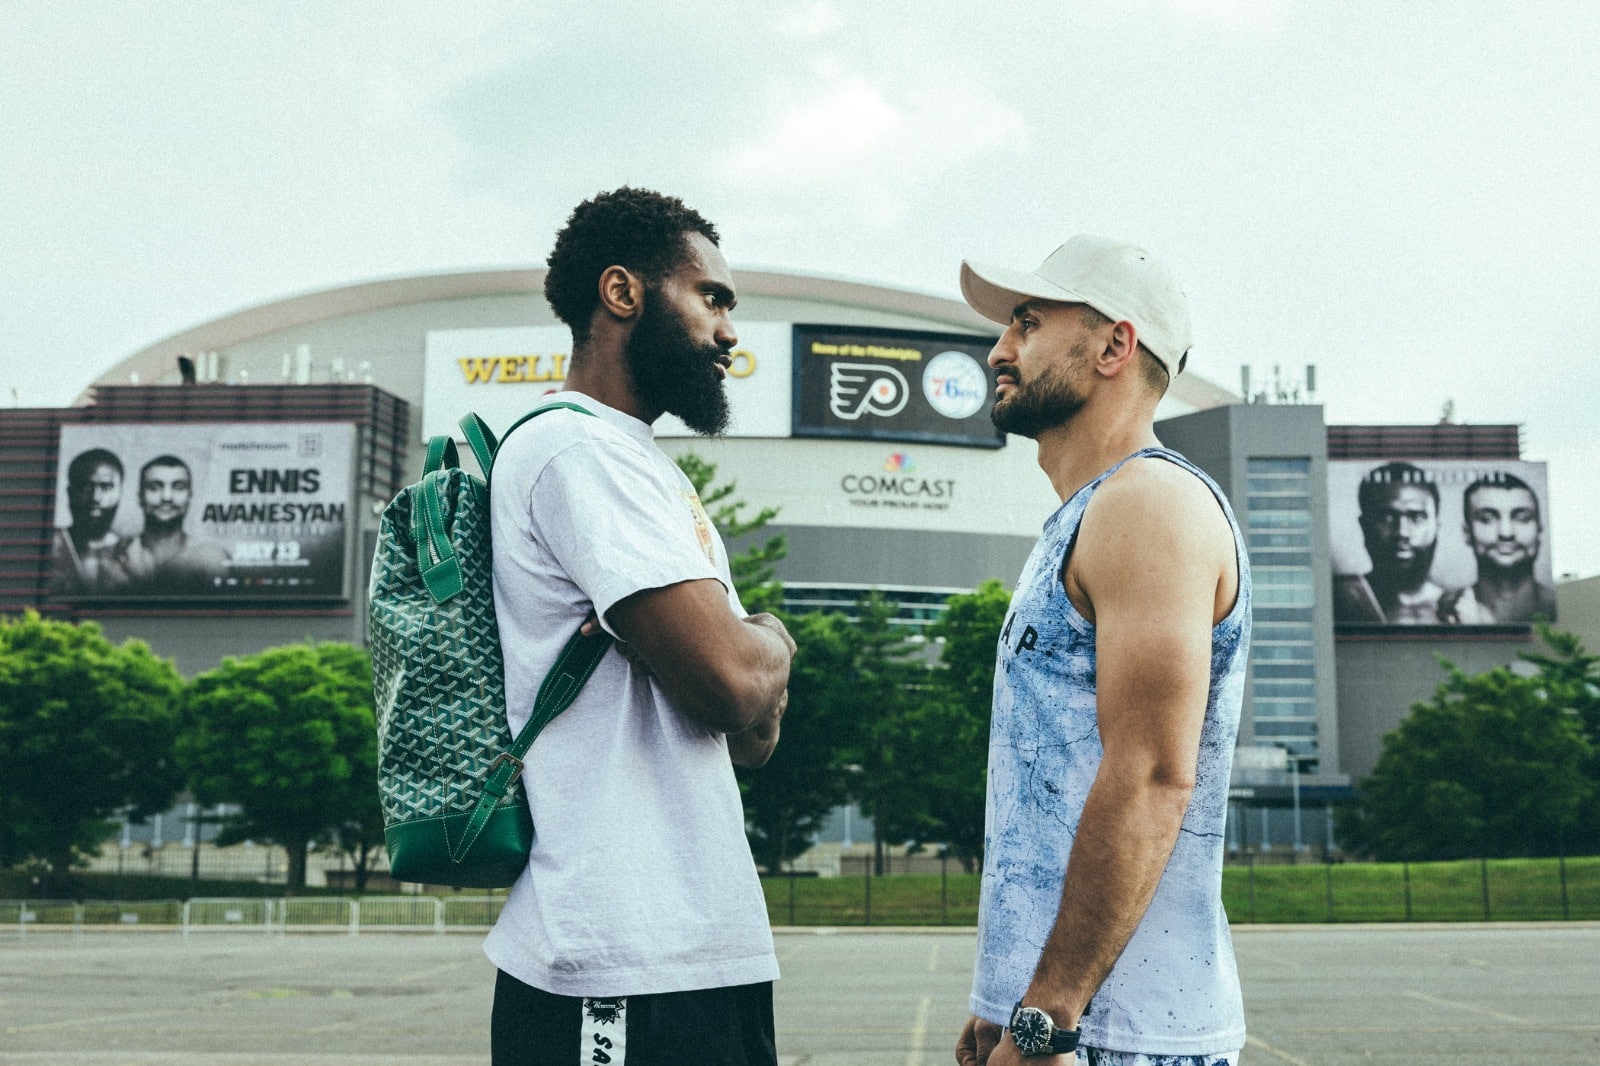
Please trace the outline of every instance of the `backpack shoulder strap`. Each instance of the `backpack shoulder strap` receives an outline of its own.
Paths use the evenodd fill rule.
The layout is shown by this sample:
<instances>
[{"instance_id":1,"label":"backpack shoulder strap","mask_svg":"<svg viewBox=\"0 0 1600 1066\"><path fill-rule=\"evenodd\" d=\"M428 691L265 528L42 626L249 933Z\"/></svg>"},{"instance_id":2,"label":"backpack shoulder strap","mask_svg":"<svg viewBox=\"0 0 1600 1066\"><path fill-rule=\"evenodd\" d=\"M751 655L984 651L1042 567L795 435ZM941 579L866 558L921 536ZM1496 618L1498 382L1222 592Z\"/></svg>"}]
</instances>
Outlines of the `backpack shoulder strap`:
<instances>
[{"instance_id":1,"label":"backpack shoulder strap","mask_svg":"<svg viewBox=\"0 0 1600 1066\"><path fill-rule=\"evenodd\" d=\"M500 753L491 765L489 773L456 851L456 862L463 859L488 821L491 814L522 770L524 758L537 736L547 724L571 704L612 644L612 637L601 628L586 637L579 629L568 641L552 670L541 684L532 715L507 750Z\"/></svg>"},{"instance_id":2,"label":"backpack shoulder strap","mask_svg":"<svg viewBox=\"0 0 1600 1066\"><path fill-rule=\"evenodd\" d=\"M593 413L580 405L569 401L556 401L534 409L521 417L498 439L481 417L474 413L465 414L458 422L479 465L486 483L490 480L495 457L509 435L532 418L556 409L568 409L593 417Z\"/></svg>"},{"instance_id":3,"label":"backpack shoulder strap","mask_svg":"<svg viewBox=\"0 0 1600 1066\"><path fill-rule=\"evenodd\" d=\"M541 683L529 721L520 730L510 746L495 758L464 832L451 857L458 863L462 862L523 767L523 761L535 739L545 726L572 703L614 641L602 627L586 637L580 628L569 639L551 670ZM479 415L466 414L459 422L487 480L491 476L494 456L506 438L526 421L556 408L567 408L592 417L594 413L577 404L561 400L532 410L514 423L498 441Z\"/></svg>"}]
</instances>

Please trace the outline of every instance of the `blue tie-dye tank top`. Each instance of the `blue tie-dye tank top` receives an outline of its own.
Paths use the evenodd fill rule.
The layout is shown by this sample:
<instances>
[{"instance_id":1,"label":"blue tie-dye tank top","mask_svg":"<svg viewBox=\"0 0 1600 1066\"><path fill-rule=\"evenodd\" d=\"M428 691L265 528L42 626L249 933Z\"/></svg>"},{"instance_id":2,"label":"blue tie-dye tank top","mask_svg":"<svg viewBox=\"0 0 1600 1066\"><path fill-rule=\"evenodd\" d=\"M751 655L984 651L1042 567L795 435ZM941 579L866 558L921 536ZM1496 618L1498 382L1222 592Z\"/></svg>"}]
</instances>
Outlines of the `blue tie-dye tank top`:
<instances>
[{"instance_id":1,"label":"blue tie-dye tank top","mask_svg":"<svg viewBox=\"0 0 1600 1066\"><path fill-rule=\"evenodd\" d=\"M1152 1054L1201 1054L1233 1051L1244 1045L1244 1018L1234 955L1220 891L1228 785L1240 718L1249 640L1251 585L1246 548L1221 488L1185 458L1167 449L1151 448L1130 456L1075 493L1048 521L1023 570L999 640L988 770L986 832L977 957L971 1007L975 1015L1003 1024L1029 984L1058 911L1065 873L1079 818L1104 753L1096 719L1096 629L1071 605L1060 578L1086 508L1103 481L1131 458L1156 458L1171 462L1201 478L1219 502L1234 532L1240 583L1235 606L1213 630L1210 682L1193 795L1175 847L1143 920L1081 1019L1083 1045Z\"/></svg>"}]
</instances>

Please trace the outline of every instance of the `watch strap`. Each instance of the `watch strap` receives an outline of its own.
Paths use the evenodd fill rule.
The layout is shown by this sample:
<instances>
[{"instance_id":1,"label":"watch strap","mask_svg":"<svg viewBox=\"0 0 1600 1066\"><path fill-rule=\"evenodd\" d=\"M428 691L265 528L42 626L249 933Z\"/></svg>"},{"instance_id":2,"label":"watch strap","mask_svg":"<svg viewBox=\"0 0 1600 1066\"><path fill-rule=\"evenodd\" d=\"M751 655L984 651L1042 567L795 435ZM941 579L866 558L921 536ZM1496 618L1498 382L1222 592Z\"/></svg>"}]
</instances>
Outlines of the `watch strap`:
<instances>
[{"instance_id":1,"label":"watch strap","mask_svg":"<svg viewBox=\"0 0 1600 1066\"><path fill-rule=\"evenodd\" d=\"M1023 1050L1019 1043L1019 1049L1025 1057L1041 1057L1067 1054L1077 1051L1081 1037L1081 1028L1068 1030L1056 1025L1053 1018L1045 1011L1039 1008L1026 1008L1031 1012L1045 1019L1050 1031L1045 1047L1035 1051ZM1012 1010L1010 1027L1014 1030L1017 1017L1024 1009L1024 1004L1019 1000Z\"/></svg>"},{"instance_id":2,"label":"watch strap","mask_svg":"<svg viewBox=\"0 0 1600 1066\"><path fill-rule=\"evenodd\" d=\"M1052 1026L1053 1030L1050 1040L1051 1054L1066 1054L1075 1052L1079 1045L1081 1034L1081 1029L1065 1030Z\"/></svg>"}]
</instances>

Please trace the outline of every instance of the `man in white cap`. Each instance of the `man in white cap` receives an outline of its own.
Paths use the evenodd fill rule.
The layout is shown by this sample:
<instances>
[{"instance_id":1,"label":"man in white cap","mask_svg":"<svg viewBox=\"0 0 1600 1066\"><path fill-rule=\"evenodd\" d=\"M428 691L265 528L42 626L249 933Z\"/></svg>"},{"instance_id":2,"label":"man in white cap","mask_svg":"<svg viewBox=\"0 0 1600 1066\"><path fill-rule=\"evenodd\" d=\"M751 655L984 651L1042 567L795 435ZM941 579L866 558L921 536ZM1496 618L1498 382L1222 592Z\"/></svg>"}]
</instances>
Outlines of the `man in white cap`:
<instances>
[{"instance_id":1,"label":"man in white cap","mask_svg":"<svg viewBox=\"0 0 1600 1066\"><path fill-rule=\"evenodd\" d=\"M1227 791L1242 702L1250 623L1250 579L1245 544L1221 489L1183 457L1161 446L1152 428L1157 403L1191 348L1187 302L1167 268L1138 246L1078 235L1031 273L963 262L961 290L975 310L1006 327L987 360L996 372L995 425L1038 441L1038 461L1064 504L1048 521L1013 594L998 649L989 761L987 824L971 1019L957 1042L958 1062L999 1066L1029 1059L1096 1064L1236 1064L1245 1033L1237 971L1220 894Z\"/></svg>"}]
</instances>

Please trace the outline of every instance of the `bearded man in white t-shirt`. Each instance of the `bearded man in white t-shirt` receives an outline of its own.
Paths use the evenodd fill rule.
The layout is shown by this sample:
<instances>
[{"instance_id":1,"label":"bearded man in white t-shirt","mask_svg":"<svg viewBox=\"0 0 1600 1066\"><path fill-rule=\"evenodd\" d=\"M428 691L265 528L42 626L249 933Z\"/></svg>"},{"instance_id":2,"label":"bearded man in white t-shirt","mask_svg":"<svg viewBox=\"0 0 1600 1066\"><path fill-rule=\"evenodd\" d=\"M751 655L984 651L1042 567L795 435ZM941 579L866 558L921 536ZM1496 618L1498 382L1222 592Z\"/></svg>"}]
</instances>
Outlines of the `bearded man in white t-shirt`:
<instances>
[{"instance_id":1,"label":"bearded man in white t-shirt","mask_svg":"<svg viewBox=\"0 0 1600 1066\"><path fill-rule=\"evenodd\" d=\"M720 434L729 422L724 382L737 338L729 316L737 295L713 225L676 198L625 187L580 204L556 239L544 288L552 309L573 331L572 361L563 392L546 400L570 405L531 419L501 444L491 490L495 593L513 734L526 722L540 684L574 629L599 624L618 640L570 707L545 728L528 754L523 775L537 831L530 859L484 946L498 970L491 1035L494 1065L641 1061L708 1064L776 1064L771 987L778 973L762 890L744 833L743 809L732 766L761 766L777 743L794 643L776 617L746 614L733 589L726 551L687 478L653 442L652 422L669 411L699 433Z\"/></svg>"}]
</instances>

